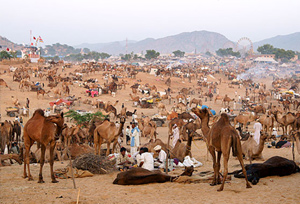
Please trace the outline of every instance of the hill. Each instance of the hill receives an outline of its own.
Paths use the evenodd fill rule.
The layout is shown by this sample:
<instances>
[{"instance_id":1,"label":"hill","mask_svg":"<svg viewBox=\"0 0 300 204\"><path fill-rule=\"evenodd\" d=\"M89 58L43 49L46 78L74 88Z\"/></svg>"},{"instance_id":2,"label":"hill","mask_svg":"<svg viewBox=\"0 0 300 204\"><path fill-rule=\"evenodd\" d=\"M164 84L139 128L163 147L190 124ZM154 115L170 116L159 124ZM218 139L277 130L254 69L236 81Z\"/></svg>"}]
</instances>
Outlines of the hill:
<instances>
[{"instance_id":1,"label":"hill","mask_svg":"<svg viewBox=\"0 0 300 204\"><path fill-rule=\"evenodd\" d=\"M171 53L174 51L179 50L187 52L204 52L209 51L213 52L224 46L224 44L230 41L224 36L220 34L215 32L203 31L196 31L192 32L186 32L176 35L166 37L157 39L149 38L137 42L133 41L128 43L128 53L132 52L137 53L145 52L146 50L153 49L161 53ZM86 47L92 50L100 52L105 52L111 54L117 55L126 52L126 44L124 44L124 41L119 42L106 43L92 44L84 44L73 47Z\"/></svg>"},{"instance_id":2,"label":"hill","mask_svg":"<svg viewBox=\"0 0 300 204\"><path fill-rule=\"evenodd\" d=\"M23 47L23 45L14 43L7 39L7 38L0 36L0 46L2 46L2 48L0 48L0 50L3 50L7 48L15 50L21 50Z\"/></svg>"},{"instance_id":3,"label":"hill","mask_svg":"<svg viewBox=\"0 0 300 204\"><path fill-rule=\"evenodd\" d=\"M256 42L253 44L255 52L256 51L258 47L263 45L266 44L270 44L277 48L281 48L287 50L291 50L300 52L300 32L297 32L292 34L286 35L280 35L270 38L257 42Z\"/></svg>"}]
</instances>

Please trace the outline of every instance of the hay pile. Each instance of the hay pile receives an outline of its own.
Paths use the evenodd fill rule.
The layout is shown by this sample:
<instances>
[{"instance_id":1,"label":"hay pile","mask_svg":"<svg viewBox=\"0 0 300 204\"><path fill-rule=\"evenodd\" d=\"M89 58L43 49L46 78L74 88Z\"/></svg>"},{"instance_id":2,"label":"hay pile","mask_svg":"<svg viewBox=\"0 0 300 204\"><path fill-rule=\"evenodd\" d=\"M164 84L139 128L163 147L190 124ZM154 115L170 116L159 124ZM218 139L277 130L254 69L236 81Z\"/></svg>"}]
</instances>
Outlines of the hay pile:
<instances>
[{"instance_id":1,"label":"hay pile","mask_svg":"<svg viewBox=\"0 0 300 204\"><path fill-rule=\"evenodd\" d=\"M81 169L83 170L87 170L94 174L106 174L111 172L115 170L115 164L116 160L115 159L111 161L107 159L107 157L100 156L90 153L88 154L83 154L75 158L75 159L73 162L73 168Z\"/></svg>"}]
</instances>

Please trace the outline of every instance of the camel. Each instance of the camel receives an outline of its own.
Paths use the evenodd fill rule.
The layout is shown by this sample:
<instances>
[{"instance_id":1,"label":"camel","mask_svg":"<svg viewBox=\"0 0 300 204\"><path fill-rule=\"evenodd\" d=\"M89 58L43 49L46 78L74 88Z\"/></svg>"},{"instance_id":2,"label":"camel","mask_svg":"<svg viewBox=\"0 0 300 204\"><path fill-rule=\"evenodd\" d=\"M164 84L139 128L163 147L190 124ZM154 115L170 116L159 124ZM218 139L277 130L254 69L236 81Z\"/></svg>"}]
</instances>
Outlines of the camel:
<instances>
[{"instance_id":1,"label":"camel","mask_svg":"<svg viewBox=\"0 0 300 204\"><path fill-rule=\"evenodd\" d=\"M294 110L298 110L298 109L300 105L300 101L295 100L293 103Z\"/></svg>"},{"instance_id":2,"label":"camel","mask_svg":"<svg viewBox=\"0 0 300 204\"><path fill-rule=\"evenodd\" d=\"M245 141L242 145L242 151L245 156L245 159L248 160L248 159L250 160L250 164L252 164L252 159L256 158L259 159L263 160L262 154L263 148L264 150L264 145L265 141L267 138L267 134L263 132L260 137L260 141L258 145L255 140L254 140L252 135L251 134L247 141Z\"/></svg>"},{"instance_id":3,"label":"camel","mask_svg":"<svg viewBox=\"0 0 300 204\"><path fill-rule=\"evenodd\" d=\"M55 96L55 98L57 98L58 94L60 98L62 94L60 89L58 88L57 88L53 90L53 92Z\"/></svg>"},{"instance_id":4,"label":"camel","mask_svg":"<svg viewBox=\"0 0 300 204\"><path fill-rule=\"evenodd\" d=\"M136 119L138 122L138 126L141 131L141 136L146 137L150 136L150 139L156 139L157 134L156 130L157 126L156 128L156 123L153 121L145 122L140 119Z\"/></svg>"},{"instance_id":5,"label":"camel","mask_svg":"<svg viewBox=\"0 0 300 204\"><path fill-rule=\"evenodd\" d=\"M196 130L201 128L201 122L199 118L198 117L195 121L191 122L188 122L185 126L184 124L182 131L183 139L185 142L188 138L188 134L193 134L197 131Z\"/></svg>"},{"instance_id":6,"label":"camel","mask_svg":"<svg viewBox=\"0 0 300 204\"><path fill-rule=\"evenodd\" d=\"M10 131L9 127L6 124L7 121L3 122L5 123L1 123L0 130L0 145L1 151L0 153L4 153L5 149L6 144L9 149L10 134L11 136Z\"/></svg>"},{"instance_id":7,"label":"camel","mask_svg":"<svg viewBox=\"0 0 300 204\"><path fill-rule=\"evenodd\" d=\"M178 118L178 113L177 113L174 111L172 111L169 115L168 113L167 120L171 120L175 118Z\"/></svg>"},{"instance_id":8,"label":"camel","mask_svg":"<svg viewBox=\"0 0 300 204\"><path fill-rule=\"evenodd\" d=\"M183 94L179 94L176 96L177 102L178 104L179 102L180 101L186 98Z\"/></svg>"},{"instance_id":9,"label":"camel","mask_svg":"<svg viewBox=\"0 0 300 204\"><path fill-rule=\"evenodd\" d=\"M283 135L287 135L287 128L290 124L292 127L294 123L296 119L296 117L290 112L289 112L285 115L284 116L280 116L278 113L278 112L277 110L274 114L275 119L277 122L278 123L283 126Z\"/></svg>"},{"instance_id":10,"label":"camel","mask_svg":"<svg viewBox=\"0 0 300 204\"><path fill-rule=\"evenodd\" d=\"M11 90L12 90L3 79L0 78L0 86L3 86L9 88Z\"/></svg>"},{"instance_id":11,"label":"camel","mask_svg":"<svg viewBox=\"0 0 300 204\"><path fill-rule=\"evenodd\" d=\"M14 141L14 138L16 134L16 138L17 144L18 144L21 138L20 139L21 135L21 126L19 122L15 120L13 124L12 136L11 141Z\"/></svg>"},{"instance_id":12,"label":"camel","mask_svg":"<svg viewBox=\"0 0 300 204\"><path fill-rule=\"evenodd\" d=\"M254 121L258 118L255 113L251 112L248 114L240 114L236 117L234 119L234 127L235 127L237 123L241 123L243 125L243 129L245 127L247 127L247 123L249 122L253 122Z\"/></svg>"},{"instance_id":13,"label":"camel","mask_svg":"<svg viewBox=\"0 0 300 204\"><path fill-rule=\"evenodd\" d=\"M160 102L160 103L157 104L157 108L160 110L161 108L161 110L166 109L165 104L164 104Z\"/></svg>"},{"instance_id":14,"label":"camel","mask_svg":"<svg viewBox=\"0 0 300 204\"><path fill-rule=\"evenodd\" d=\"M246 187L251 189L251 185L248 181L246 172L243 161L242 151L240 139L238 134L236 130L230 124L229 119L227 114L221 114L221 118L210 128L208 127L209 119L209 113L206 108L201 110L197 108L193 108L192 111L201 119L202 123L202 131L206 139L207 146L211 155L213 159L214 177L213 181L211 185L216 185L221 183L219 171L220 171L220 162L222 153L223 153L224 167L223 181L218 191L222 191L224 187L225 181L227 177L228 171L228 163L231 146L233 151L233 156L237 156L241 166L246 182ZM217 153L217 160L216 157L216 151Z\"/></svg>"},{"instance_id":15,"label":"camel","mask_svg":"<svg viewBox=\"0 0 300 204\"><path fill-rule=\"evenodd\" d=\"M266 108L265 108L261 105L260 105L253 107L249 107L249 110L254 112L256 114L261 113L265 114L266 112Z\"/></svg>"},{"instance_id":16,"label":"camel","mask_svg":"<svg viewBox=\"0 0 300 204\"><path fill-rule=\"evenodd\" d=\"M225 106L227 102L227 107L231 101L234 101L232 99L227 96L227 93L223 99L223 102Z\"/></svg>"},{"instance_id":17,"label":"camel","mask_svg":"<svg viewBox=\"0 0 300 204\"><path fill-rule=\"evenodd\" d=\"M299 131L295 131L291 134L294 142L295 140L296 142L296 146L298 154L300 155L300 133ZM295 161L294 148L294 143L293 145L293 150L292 148L293 157L293 161Z\"/></svg>"},{"instance_id":18,"label":"camel","mask_svg":"<svg viewBox=\"0 0 300 204\"><path fill-rule=\"evenodd\" d=\"M171 78L169 77L165 82L165 83L169 88L171 85Z\"/></svg>"},{"instance_id":19,"label":"camel","mask_svg":"<svg viewBox=\"0 0 300 204\"><path fill-rule=\"evenodd\" d=\"M265 115L260 116L259 120L262 125L265 132L269 132L269 136L270 135L272 134L272 130L274 126L274 117L270 115L265 114Z\"/></svg>"},{"instance_id":20,"label":"camel","mask_svg":"<svg viewBox=\"0 0 300 204\"><path fill-rule=\"evenodd\" d=\"M223 101L223 97L222 97L219 95L217 95L214 100L215 104L217 100Z\"/></svg>"},{"instance_id":21,"label":"camel","mask_svg":"<svg viewBox=\"0 0 300 204\"><path fill-rule=\"evenodd\" d=\"M137 102L139 102L139 98L140 100L139 96L133 97L132 94L129 94L132 100L132 101Z\"/></svg>"},{"instance_id":22,"label":"camel","mask_svg":"<svg viewBox=\"0 0 300 204\"><path fill-rule=\"evenodd\" d=\"M179 111L176 112L182 113L185 112L187 108L185 104L181 102L177 104L176 107Z\"/></svg>"},{"instance_id":23,"label":"camel","mask_svg":"<svg viewBox=\"0 0 300 204\"><path fill-rule=\"evenodd\" d=\"M94 142L96 155L100 155L101 147L101 145L105 140L107 144L107 148L106 157L110 152L110 143L113 143L112 153L114 153L114 151L116 144L117 144L119 135L122 133L124 124L126 120L125 116L120 118L120 124L121 122L119 129L117 129L115 123L105 120L101 125L97 126L95 130L94 131Z\"/></svg>"},{"instance_id":24,"label":"camel","mask_svg":"<svg viewBox=\"0 0 300 204\"><path fill-rule=\"evenodd\" d=\"M202 100L200 99L193 98L190 102L190 108L192 104L196 104L197 107L199 105L202 106Z\"/></svg>"},{"instance_id":25,"label":"camel","mask_svg":"<svg viewBox=\"0 0 300 204\"><path fill-rule=\"evenodd\" d=\"M24 126L24 143L25 147L24 164L24 173L23 177L26 178L28 177L28 180L33 180L33 179L30 173L29 162L29 156L30 148L36 140L41 146L42 153L40 162L39 183L44 183L42 172L43 167L45 159L45 153L46 147L50 142L50 171L52 183L56 183L58 182L55 178L53 170L54 158L54 149L56 144L56 140L60 134L61 134L64 122L63 113L53 116L45 117L43 110L39 109L34 112L33 115ZM28 170L28 174L27 176L26 169L26 165Z\"/></svg>"},{"instance_id":26,"label":"camel","mask_svg":"<svg viewBox=\"0 0 300 204\"><path fill-rule=\"evenodd\" d=\"M50 90L46 92L44 89L41 89L37 91L37 99L39 99L39 95L42 95L43 97L44 100L44 95L47 94L48 95L51 91Z\"/></svg>"},{"instance_id":27,"label":"camel","mask_svg":"<svg viewBox=\"0 0 300 204\"><path fill-rule=\"evenodd\" d=\"M168 127L169 125L169 135L170 137L173 133L173 130L172 129L175 124L176 124L180 131L180 134L183 127L186 123L186 121L185 123L183 119L181 119L175 118L170 121Z\"/></svg>"}]
</instances>

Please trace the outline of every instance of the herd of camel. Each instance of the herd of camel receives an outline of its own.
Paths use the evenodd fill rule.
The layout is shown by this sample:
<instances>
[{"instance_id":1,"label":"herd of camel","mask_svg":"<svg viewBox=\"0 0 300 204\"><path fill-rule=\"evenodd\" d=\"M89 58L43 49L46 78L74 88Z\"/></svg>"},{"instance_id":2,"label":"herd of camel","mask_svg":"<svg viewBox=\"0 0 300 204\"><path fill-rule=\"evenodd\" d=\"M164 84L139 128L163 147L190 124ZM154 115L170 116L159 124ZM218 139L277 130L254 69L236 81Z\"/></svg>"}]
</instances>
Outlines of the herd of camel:
<instances>
[{"instance_id":1,"label":"herd of camel","mask_svg":"<svg viewBox=\"0 0 300 204\"><path fill-rule=\"evenodd\" d=\"M168 118L169 137L172 133L172 128L175 123L179 127L181 140L176 143L175 147L171 148L157 137L157 122L150 117L143 115L139 118L135 117L137 113L128 111L126 107L122 107L121 112L117 113L116 103L87 99L84 103L92 105L100 109L106 115L113 115L112 119L119 118L119 125L108 120L103 121L96 118L86 124L69 126L65 124L63 111L56 115L46 116L41 109L36 110L24 127L23 139L24 143L24 178L32 179L29 166L30 160L30 149L36 140L40 146L40 165L39 182L43 183L42 169L45 161L46 149L50 152L49 159L52 182L56 182L53 171L54 157L60 149L66 155L71 156L75 151L70 148L84 148L84 152L91 151L101 155L101 147L104 142L107 146L105 154L109 155L112 143L112 153L118 145L118 140L123 131L125 122L131 117L137 121L143 137L149 137L149 142L141 146L148 147L151 152L158 143L165 150L170 152L170 158L178 158L181 162L186 155L191 155L191 149L193 138L197 136L205 141L208 151L211 155L213 160L214 175L212 185L221 184L219 191L223 190L228 171L228 162L231 148L233 156L238 157L246 182L246 188L251 187L247 179L246 171L244 167L243 155L251 161L256 158L262 158L262 153L265 141L271 139L271 132L274 127L283 129L283 136L295 141L298 152L300 155L300 114L298 110L300 102L288 95L283 95L276 105L269 103L267 108L265 104L266 100L270 100L273 95L279 93L284 85L295 87L298 92L297 82L287 79L273 81L272 95L262 84L261 88L246 92L245 97L241 102L244 110L232 120L227 113L221 113L214 116L210 110L206 108L202 109L198 108L206 97L213 98L215 103L221 100L225 108L235 101L227 96L214 95L210 90L222 83L198 82L199 88L182 88L174 98L174 92L167 90L158 93L156 85L142 84L134 84L131 88L133 92L129 95L132 102L142 108L157 108L159 115ZM29 73L37 73L37 77L46 78L49 83L50 90L41 89L37 90L37 96L48 94L50 91L62 97L62 92L55 88L60 83L64 95L70 95L70 87L75 79L79 81L82 76L70 72L67 78L58 73L58 68L49 68L43 67L36 69L25 67L18 68L13 75L13 80L20 83L19 88L30 87L34 85L30 80ZM109 74L114 70L115 75L124 76L122 80L115 78L109 83L104 84L103 89L107 88L107 94L114 94L120 87L125 89L128 83L125 76L134 78L139 71L148 72L151 67L134 67L130 65L112 65L104 63L87 63L81 65L81 68L75 71L87 74L103 70L103 76ZM263 126L263 131L258 146L250 134L245 137L244 129L249 123L259 119ZM10 122L6 121L1 124L1 152L6 144L12 140L13 126ZM182 75L171 71L160 70L159 74L166 78L165 83L167 87L172 88L172 77L182 77L189 69L182 69ZM197 69L188 72L191 79L199 80L206 74ZM224 167L223 179L220 178L220 158L223 153ZM168 111L165 104L173 99L177 99L177 103ZM150 96L159 100L152 102L143 102L143 98ZM89 88L97 83L84 81L83 86ZM252 87L253 81L243 81L245 87ZM188 99L189 95L199 93L199 98ZM4 80L0 78L0 86L9 87ZM241 125L240 132L235 129L237 123ZM292 104L295 112L290 112ZM197 129L201 129L202 134L198 133ZM183 141L187 141L186 145Z\"/></svg>"}]
</instances>

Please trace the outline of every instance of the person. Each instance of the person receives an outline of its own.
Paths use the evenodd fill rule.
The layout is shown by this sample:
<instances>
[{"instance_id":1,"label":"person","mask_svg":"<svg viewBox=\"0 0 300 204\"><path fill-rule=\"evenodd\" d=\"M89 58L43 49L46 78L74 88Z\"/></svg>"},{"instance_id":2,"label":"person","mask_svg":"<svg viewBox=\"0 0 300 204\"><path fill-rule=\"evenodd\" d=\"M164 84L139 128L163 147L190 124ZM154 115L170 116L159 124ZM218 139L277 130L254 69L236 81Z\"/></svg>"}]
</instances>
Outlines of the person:
<instances>
[{"instance_id":1,"label":"person","mask_svg":"<svg viewBox=\"0 0 300 204\"><path fill-rule=\"evenodd\" d=\"M130 123L132 124L131 137L131 155L133 155L137 150L138 145L139 147L140 141L140 131L138 127L135 122Z\"/></svg>"},{"instance_id":2,"label":"person","mask_svg":"<svg viewBox=\"0 0 300 204\"><path fill-rule=\"evenodd\" d=\"M278 148L287 147L291 147L291 143L286 140L286 139L287 138L281 137L279 142L276 143L275 147Z\"/></svg>"},{"instance_id":3,"label":"person","mask_svg":"<svg viewBox=\"0 0 300 204\"><path fill-rule=\"evenodd\" d=\"M18 116L15 117L15 121L21 122L20 121L20 120Z\"/></svg>"},{"instance_id":4,"label":"person","mask_svg":"<svg viewBox=\"0 0 300 204\"><path fill-rule=\"evenodd\" d=\"M20 120L20 124L22 128L24 128L23 123L23 119L21 115Z\"/></svg>"},{"instance_id":5,"label":"person","mask_svg":"<svg viewBox=\"0 0 300 204\"><path fill-rule=\"evenodd\" d=\"M276 139L277 138L281 136L279 135L278 134L276 128L273 128L272 135L273 137L274 135Z\"/></svg>"},{"instance_id":6,"label":"person","mask_svg":"<svg viewBox=\"0 0 300 204\"><path fill-rule=\"evenodd\" d=\"M11 152L14 154L19 154L20 150L19 147L18 147L16 142L13 142L12 145Z\"/></svg>"},{"instance_id":7,"label":"person","mask_svg":"<svg viewBox=\"0 0 300 204\"><path fill-rule=\"evenodd\" d=\"M156 152L157 154L158 152L158 157L155 159L154 166L158 168L164 168L165 166L165 162L167 158L167 155L165 151L163 150L162 149L160 145L158 145L154 147L154 149Z\"/></svg>"},{"instance_id":8,"label":"person","mask_svg":"<svg viewBox=\"0 0 300 204\"><path fill-rule=\"evenodd\" d=\"M172 144L173 148L174 148L179 138L179 130L177 126L177 125L176 123L173 127L173 135L170 137L173 139Z\"/></svg>"},{"instance_id":9,"label":"person","mask_svg":"<svg viewBox=\"0 0 300 204\"><path fill-rule=\"evenodd\" d=\"M260 122L259 123L259 119L256 119L256 121L253 127L254 129L255 130L253 139L255 140L257 144L259 144L260 138L260 131L262 130L262 126Z\"/></svg>"},{"instance_id":10,"label":"person","mask_svg":"<svg viewBox=\"0 0 300 204\"><path fill-rule=\"evenodd\" d=\"M142 147L142 152L140 162L141 160L139 167L141 167L150 171L154 170L154 160L152 154L148 152L148 148L144 147L143 149Z\"/></svg>"},{"instance_id":11,"label":"person","mask_svg":"<svg viewBox=\"0 0 300 204\"><path fill-rule=\"evenodd\" d=\"M29 108L29 104L30 102L28 98L26 100L26 107Z\"/></svg>"},{"instance_id":12,"label":"person","mask_svg":"<svg viewBox=\"0 0 300 204\"><path fill-rule=\"evenodd\" d=\"M118 156L116 161L117 167L120 170L127 170L130 166L130 164L132 164L131 160L128 156L126 149L127 148L122 147L120 150L120 154Z\"/></svg>"},{"instance_id":13,"label":"person","mask_svg":"<svg viewBox=\"0 0 300 204\"><path fill-rule=\"evenodd\" d=\"M128 125L125 131L126 137L126 144L127 146L129 142L130 145L130 128Z\"/></svg>"}]
</instances>

